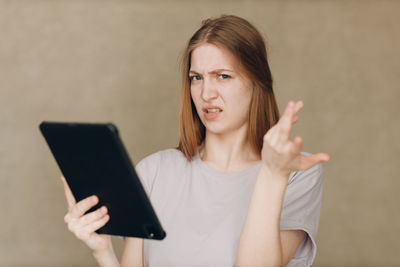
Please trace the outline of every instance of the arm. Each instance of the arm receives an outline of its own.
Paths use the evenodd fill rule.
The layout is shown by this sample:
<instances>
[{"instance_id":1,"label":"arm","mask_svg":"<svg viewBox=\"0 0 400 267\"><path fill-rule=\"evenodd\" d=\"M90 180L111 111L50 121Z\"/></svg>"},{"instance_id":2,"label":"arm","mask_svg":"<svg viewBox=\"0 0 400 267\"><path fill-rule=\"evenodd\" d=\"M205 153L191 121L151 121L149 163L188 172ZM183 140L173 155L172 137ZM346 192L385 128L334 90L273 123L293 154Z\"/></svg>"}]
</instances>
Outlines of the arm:
<instances>
[{"instance_id":1,"label":"arm","mask_svg":"<svg viewBox=\"0 0 400 267\"><path fill-rule=\"evenodd\" d=\"M88 210L97 204L99 200L98 200L97 196L91 196L77 203L64 177L61 177L68 206L68 213L65 215L64 220L68 225L68 229L80 240L86 244L92 251L92 253L99 266L106 266L108 267L119 266L119 263L114 252L110 236L105 234L97 234L95 231L105 225L109 221L109 217L106 206L104 206L90 213L85 214Z\"/></svg>"},{"instance_id":2,"label":"arm","mask_svg":"<svg viewBox=\"0 0 400 267\"><path fill-rule=\"evenodd\" d=\"M92 254L98 264L98 266L117 267L121 266L120 265L113 249L112 246L106 250L101 252L95 251Z\"/></svg>"},{"instance_id":3,"label":"arm","mask_svg":"<svg viewBox=\"0 0 400 267\"><path fill-rule=\"evenodd\" d=\"M298 121L296 114L304 105L301 101L296 103L290 102L286 108L284 114L277 124L268 131L264 138L262 152L261 150L262 164L256 182L250 203L247 216L241 233L237 255L237 266L285 266L292 258L301 242L305 236L305 232L300 230L290 231L280 231L280 220L282 209L283 201L290 172L296 170L305 170L320 162L327 161L330 159L329 155L322 153L315 154L310 156L305 156L301 154L303 141L300 137L296 137L293 141L289 139L292 125Z\"/></svg>"},{"instance_id":4,"label":"arm","mask_svg":"<svg viewBox=\"0 0 400 267\"><path fill-rule=\"evenodd\" d=\"M265 168L261 167L260 171L257 178L254 191L251 199L247 216L241 235L239 244L236 264L239 266L285 266L291 260L300 244L305 236L305 232L300 230L292 231L280 231L280 219L284 194L285 193L287 177L279 177L279 175L273 175Z\"/></svg>"},{"instance_id":5,"label":"arm","mask_svg":"<svg viewBox=\"0 0 400 267\"><path fill-rule=\"evenodd\" d=\"M140 267L144 266L143 257L143 239L141 238L132 238L128 237L125 239L125 243L123 253L121 260L121 265L122 267L126 266L133 267Z\"/></svg>"}]
</instances>

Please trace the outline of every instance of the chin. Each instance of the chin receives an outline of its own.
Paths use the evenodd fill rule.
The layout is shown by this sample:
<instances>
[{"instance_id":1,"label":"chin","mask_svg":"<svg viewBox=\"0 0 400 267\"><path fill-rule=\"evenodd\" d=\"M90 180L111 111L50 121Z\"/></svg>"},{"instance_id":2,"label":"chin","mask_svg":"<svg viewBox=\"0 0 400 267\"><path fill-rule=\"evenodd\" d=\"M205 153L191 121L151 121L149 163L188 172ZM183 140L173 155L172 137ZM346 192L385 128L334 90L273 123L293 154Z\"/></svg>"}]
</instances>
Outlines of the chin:
<instances>
[{"instance_id":1,"label":"chin","mask_svg":"<svg viewBox=\"0 0 400 267\"><path fill-rule=\"evenodd\" d=\"M209 132L213 134L222 134L226 132L226 128L225 127L221 127L221 125L213 125L209 123L205 124L203 123L204 127L205 125L206 132Z\"/></svg>"}]
</instances>

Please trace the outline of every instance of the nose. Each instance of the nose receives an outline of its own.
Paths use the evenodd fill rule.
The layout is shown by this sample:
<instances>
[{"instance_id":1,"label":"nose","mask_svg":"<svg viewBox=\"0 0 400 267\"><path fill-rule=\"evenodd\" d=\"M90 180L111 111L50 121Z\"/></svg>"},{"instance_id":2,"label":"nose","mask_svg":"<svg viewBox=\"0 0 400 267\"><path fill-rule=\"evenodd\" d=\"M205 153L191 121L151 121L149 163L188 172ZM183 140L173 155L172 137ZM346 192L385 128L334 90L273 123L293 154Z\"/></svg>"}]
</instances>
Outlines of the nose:
<instances>
[{"instance_id":1,"label":"nose","mask_svg":"<svg viewBox=\"0 0 400 267\"><path fill-rule=\"evenodd\" d=\"M206 102L208 102L218 97L218 92L215 84L209 79L205 78L203 81L202 86L201 98Z\"/></svg>"}]
</instances>

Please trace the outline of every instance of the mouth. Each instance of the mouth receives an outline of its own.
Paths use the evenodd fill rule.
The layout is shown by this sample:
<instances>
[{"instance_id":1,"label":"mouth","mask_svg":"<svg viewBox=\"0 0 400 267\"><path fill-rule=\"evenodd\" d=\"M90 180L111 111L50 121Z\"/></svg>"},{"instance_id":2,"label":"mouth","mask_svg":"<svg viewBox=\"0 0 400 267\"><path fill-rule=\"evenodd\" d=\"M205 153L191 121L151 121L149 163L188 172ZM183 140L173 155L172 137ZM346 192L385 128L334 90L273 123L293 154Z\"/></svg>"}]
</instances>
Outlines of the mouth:
<instances>
[{"instance_id":1,"label":"mouth","mask_svg":"<svg viewBox=\"0 0 400 267\"><path fill-rule=\"evenodd\" d=\"M218 107L214 106L208 106L210 107L203 108L204 116L205 119L208 120L212 120L217 119L220 115L220 114L223 110Z\"/></svg>"},{"instance_id":2,"label":"mouth","mask_svg":"<svg viewBox=\"0 0 400 267\"><path fill-rule=\"evenodd\" d=\"M206 109L205 112L208 113L219 113L223 111L220 109Z\"/></svg>"},{"instance_id":3,"label":"mouth","mask_svg":"<svg viewBox=\"0 0 400 267\"><path fill-rule=\"evenodd\" d=\"M203 108L203 112L210 114L211 113L219 113L223 111L223 110L217 107L211 107L209 108Z\"/></svg>"}]
</instances>

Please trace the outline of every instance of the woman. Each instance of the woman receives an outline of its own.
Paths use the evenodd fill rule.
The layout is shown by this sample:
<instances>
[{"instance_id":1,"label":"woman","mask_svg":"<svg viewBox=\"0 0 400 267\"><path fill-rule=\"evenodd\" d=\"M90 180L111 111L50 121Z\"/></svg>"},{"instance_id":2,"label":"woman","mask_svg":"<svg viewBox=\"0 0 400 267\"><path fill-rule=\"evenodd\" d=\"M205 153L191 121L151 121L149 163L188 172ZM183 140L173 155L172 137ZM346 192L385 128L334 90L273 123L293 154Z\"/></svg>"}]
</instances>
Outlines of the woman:
<instances>
[{"instance_id":1,"label":"woman","mask_svg":"<svg viewBox=\"0 0 400 267\"><path fill-rule=\"evenodd\" d=\"M165 230L168 236L162 241L126 238L121 265L128 266L310 266L315 256L316 246L314 241L318 226L322 189L322 170L320 162L329 161L329 155L322 153L312 155L301 153L302 141L300 137L290 140L291 127L298 121L297 113L303 106L302 102L289 102L280 120L272 86L272 80L263 39L257 30L244 19L234 16L223 16L204 21L202 26L190 39L182 61L182 91L180 115L180 142L178 148L161 151L145 158L137 166L138 173ZM63 181L70 210L64 218L71 232L88 245L100 266L119 266L108 235L96 235L95 230L103 226L109 219L106 208L84 215L98 200L94 195L76 204L64 179Z\"/></svg>"}]
</instances>

